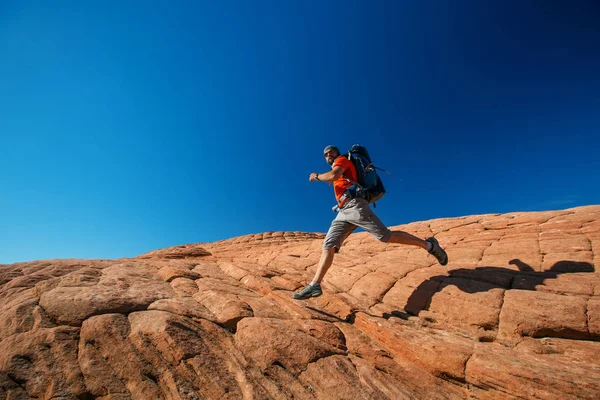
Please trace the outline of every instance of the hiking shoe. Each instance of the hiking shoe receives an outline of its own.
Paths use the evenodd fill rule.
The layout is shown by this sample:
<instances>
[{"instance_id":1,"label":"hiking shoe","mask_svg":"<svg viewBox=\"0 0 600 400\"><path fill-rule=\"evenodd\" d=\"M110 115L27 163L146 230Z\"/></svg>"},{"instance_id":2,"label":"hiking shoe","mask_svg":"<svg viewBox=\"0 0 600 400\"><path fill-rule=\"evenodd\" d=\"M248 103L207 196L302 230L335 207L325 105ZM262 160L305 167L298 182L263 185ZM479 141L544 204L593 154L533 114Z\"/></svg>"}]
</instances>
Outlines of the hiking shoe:
<instances>
[{"instance_id":1,"label":"hiking shoe","mask_svg":"<svg viewBox=\"0 0 600 400\"><path fill-rule=\"evenodd\" d=\"M322 295L322 292L320 284L318 284L314 286L309 284L303 289L299 292L294 294L291 298L298 300L302 300L307 299L313 297L317 297Z\"/></svg>"},{"instance_id":2,"label":"hiking shoe","mask_svg":"<svg viewBox=\"0 0 600 400\"><path fill-rule=\"evenodd\" d=\"M438 242L434 237L431 237L426 239L426 241L432 244L432 249L428 252L434 256L442 266L446 265L448 261L448 257L446 252L442 249Z\"/></svg>"}]
</instances>

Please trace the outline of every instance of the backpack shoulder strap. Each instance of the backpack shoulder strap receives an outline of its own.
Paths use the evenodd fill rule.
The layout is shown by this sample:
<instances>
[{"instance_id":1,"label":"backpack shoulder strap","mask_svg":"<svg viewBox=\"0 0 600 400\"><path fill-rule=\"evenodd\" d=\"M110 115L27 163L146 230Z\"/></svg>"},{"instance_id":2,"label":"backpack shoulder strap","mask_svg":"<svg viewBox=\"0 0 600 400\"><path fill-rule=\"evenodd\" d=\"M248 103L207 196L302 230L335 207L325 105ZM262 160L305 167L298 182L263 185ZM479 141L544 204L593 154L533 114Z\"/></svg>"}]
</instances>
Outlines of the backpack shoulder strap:
<instances>
[{"instance_id":1,"label":"backpack shoulder strap","mask_svg":"<svg viewBox=\"0 0 600 400\"><path fill-rule=\"evenodd\" d=\"M357 182L353 180L344 174L342 176L349 182L359 187L360 188L362 188L362 185L361 185ZM351 158L352 156L352 152L350 151L346 154L340 156L346 157L351 163L352 165L356 170L356 168L353 163Z\"/></svg>"}]
</instances>

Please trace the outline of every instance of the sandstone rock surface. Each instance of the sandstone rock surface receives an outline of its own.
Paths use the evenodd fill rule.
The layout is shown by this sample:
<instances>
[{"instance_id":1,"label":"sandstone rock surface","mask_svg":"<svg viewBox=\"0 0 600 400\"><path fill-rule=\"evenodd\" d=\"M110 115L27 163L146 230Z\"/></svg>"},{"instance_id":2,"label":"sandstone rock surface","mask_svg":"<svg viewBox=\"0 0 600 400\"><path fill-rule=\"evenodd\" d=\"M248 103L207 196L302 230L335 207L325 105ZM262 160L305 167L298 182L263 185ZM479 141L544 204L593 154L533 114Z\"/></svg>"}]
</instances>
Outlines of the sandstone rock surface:
<instances>
[{"instance_id":1,"label":"sandstone rock surface","mask_svg":"<svg viewBox=\"0 0 600 400\"><path fill-rule=\"evenodd\" d=\"M0 265L0 399L409 399L600 399L600 205L558 211L483 215L432 220L393 227L423 237L434 235L448 252L450 263L444 268L421 249L379 243L364 232L350 235L323 282L324 296L303 302L290 299L293 292L307 284L315 271L324 234L296 232L271 232L210 243L190 244L154 251L129 260L54 260Z\"/></svg>"}]
</instances>

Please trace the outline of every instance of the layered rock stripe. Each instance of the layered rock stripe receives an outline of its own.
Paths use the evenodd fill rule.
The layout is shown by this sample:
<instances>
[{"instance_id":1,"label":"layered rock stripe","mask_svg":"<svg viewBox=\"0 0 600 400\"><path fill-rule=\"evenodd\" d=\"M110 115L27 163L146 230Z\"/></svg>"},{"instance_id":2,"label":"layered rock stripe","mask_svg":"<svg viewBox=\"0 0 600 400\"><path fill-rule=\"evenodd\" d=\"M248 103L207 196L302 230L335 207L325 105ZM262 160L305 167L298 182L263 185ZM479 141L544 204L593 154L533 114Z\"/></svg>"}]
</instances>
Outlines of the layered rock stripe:
<instances>
[{"instance_id":1,"label":"layered rock stripe","mask_svg":"<svg viewBox=\"0 0 600 400\"><path fill-rule=\"evenodd\" d=\"M271 232L210 243L192 244L154 251L128 260L56 260L0 265L0 399L486 399L600 399L600 205L558 211L483 215L425 221L395 227L423 238L434 235L450 254L446 268L421 249L380 243L364 232L350 235L323 282L324 296L303 302L290 299L292 294L311 280L320 255L323 233Z\"/></svg>"}]
</instances>

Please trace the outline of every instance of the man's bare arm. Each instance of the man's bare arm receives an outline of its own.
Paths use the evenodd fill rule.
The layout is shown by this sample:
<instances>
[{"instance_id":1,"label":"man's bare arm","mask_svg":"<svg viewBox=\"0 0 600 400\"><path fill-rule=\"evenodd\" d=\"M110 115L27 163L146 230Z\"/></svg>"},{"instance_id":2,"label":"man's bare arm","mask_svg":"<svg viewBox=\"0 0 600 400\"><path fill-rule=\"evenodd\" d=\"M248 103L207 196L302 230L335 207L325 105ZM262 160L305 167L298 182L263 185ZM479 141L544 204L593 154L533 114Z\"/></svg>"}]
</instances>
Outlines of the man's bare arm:
<instances>
[{"instance_id":1,"label":"man's bare arm","mask_svg":"<svg viewBox=\"0 0 600 400\"><path fill-rule=\"evenodd\" d=\"M309 179L311 182L316 180L321 181L329 182L333 182L339 178L344 173L345 169L341 166L336 166L330 171L325 173L319 174L315 173L311 173Z\"/></svg>"}]
</instances>

